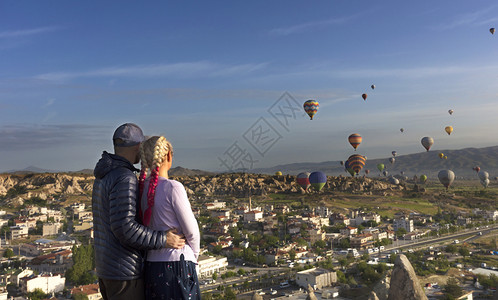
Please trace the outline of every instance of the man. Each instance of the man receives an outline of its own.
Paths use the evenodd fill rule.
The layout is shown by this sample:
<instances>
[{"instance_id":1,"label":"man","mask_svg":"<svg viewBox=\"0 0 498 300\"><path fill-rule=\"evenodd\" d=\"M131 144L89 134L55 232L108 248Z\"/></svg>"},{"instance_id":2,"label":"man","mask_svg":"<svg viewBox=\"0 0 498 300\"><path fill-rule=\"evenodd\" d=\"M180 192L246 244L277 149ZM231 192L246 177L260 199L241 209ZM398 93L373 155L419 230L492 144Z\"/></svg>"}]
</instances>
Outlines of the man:
<instances>
[{"instance_id":1,"label":"man","mask_svg":"<svg viewBox=\"0 0 498 300\"><path fill-rule=\"evenodd\" d=\"M144 139L142 131L136 124L126 123L117 128L113 136L114 154L110 154L104 151L94 170L95 179L92 197L92 203L94 230L95 261L101 294L105 300L127 299L126 300L144 299L144 291L142 275L143 269L143 250L167 248L182 248L185 244L185 238L175 234L175 229L165 232L152 230L142 225L137 221L138 186L138 181L134 172L139 171L132 165L139 162L139 148Z\"/></svg>"}]
</instances>

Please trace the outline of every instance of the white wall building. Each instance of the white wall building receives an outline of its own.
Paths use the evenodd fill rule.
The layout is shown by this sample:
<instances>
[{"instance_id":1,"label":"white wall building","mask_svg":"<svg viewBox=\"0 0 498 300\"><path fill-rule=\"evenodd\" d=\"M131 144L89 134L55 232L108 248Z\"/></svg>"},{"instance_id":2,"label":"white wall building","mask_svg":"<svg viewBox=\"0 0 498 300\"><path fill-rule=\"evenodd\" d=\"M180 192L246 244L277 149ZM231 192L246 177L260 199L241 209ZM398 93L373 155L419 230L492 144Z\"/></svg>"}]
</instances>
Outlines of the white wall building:
<instances>
[{"instance_id":1,"label":"white wall building","mask_svg":"<svg viewBox=\"0 0 498 300\"><path fill-rule=\"evenodd\" d=\"M320 268L315 268L306 270L296 273L296 283L301 287L307 288L308 284L312 287L316 289L321 289L324 287L330 286L336 282L337 282L337 277L336 272L332 272L328 270Z\"/></svg>"},{"instance_id":2,"label":"white wall building","mask_svg":"<svg viewBox=\"0 0 498 300\"><path fill-rule=\"evenodd\" d=\"M398 231L399 228L403 228L408 232L412 232L414 231L414 227L413 220L409 220L408 218L402 217L398 219L394 219L393 225L394 231Z\"/></svg>"},{"instance_id":3,"label":"white wall building","mask_svg":"<svg viewBox=\"0 0 498 300\"><path fill-rule=\"evenodd\" d=\"M200 256L198 260L198 274L199 278L212 276L211 275L216 272L220 273L220 272L225 270L228 265L227 258L225 257L217 257L219 258L208 256Z\"/></svg>"},{"instance_id":4,"label":"white wall building","mask_svg":"<svg viewBox=\"0 0 498 300\"><path fill-rule=\"evenodd\" d=\"M65 278L59 274L55 275L50 274L48 275L41 275L30 277L25 277L21 279L20 284L21 290L25 293L32 292L36 289L41 289L45 294L54 293L60 292L64 290Z\"/></svg>"},{"instance_id":5,"label":"white wall building","mask_svg":"<svg viewBox=\"0 0 498 300\"><path fill-rule=\"evenodd\" d=\"M248 222L252 222L262 220L263 218L263 212L258 210L255 210L251 211L244 213L244 221Z\"/></svg>"}]
</instances>

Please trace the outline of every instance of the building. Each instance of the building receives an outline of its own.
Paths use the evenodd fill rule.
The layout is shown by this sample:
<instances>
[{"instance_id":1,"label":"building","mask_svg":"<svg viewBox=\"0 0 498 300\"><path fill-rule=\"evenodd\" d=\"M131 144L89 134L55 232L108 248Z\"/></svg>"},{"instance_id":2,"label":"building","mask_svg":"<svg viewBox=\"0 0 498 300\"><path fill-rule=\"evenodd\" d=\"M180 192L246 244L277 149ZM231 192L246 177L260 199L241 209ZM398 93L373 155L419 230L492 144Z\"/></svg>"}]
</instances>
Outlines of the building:
<instances>
[{"instance_id":1,"label":"building","mask_svg":"<svg viewBox=\"0 0 498 300\"><path fill-rule=\"evenodd\" d=\"M15 286L19 286L19 280L24 277L29 276L33 274L33 270L27 269L4 269L4 270L0 276L0 284L3 286L7 286L10 282L10 284L14 284Z\"/></svg>"},{"instance_id":2,"label":"building","mask_svg":"<svg viewBox=\"0 0 498 300\"><path fill-rule=\"evenodd\" d=\"M356 248L368 248L373 246L373 242L374 243L372 234L367 234L361 234L350 238L350 243L351 247Z\"/></svg>"},{"instance_id":3,"label":"building","mask_svg":"<svg viewBox=\"0 0 498 300\"><path fill-rule=\"evenodd\" d=\"M355 227L348 226L345 228L340 229L340 233L343 235L348 236L354 235L358 233L358 229Z\"/></svg>"},{"instance_id":4,"label":"building","mask_svg":"<svg viewBox=\"0 0 498 300\"><path fill-rule=\"evenodd\" d=\"M45 223L47 224L43 224L42 231L42 236L57 235L60 231L62 227L62 224L60 223Z\"/></svg>"},{"instance_id":5,"label":"building","mask_svg":"<svg viewBox=\"0 0 498 300\"><path fill-rule=\"evenodd\" d=\"M91 220L85 220L78 225L74 225L73 227L75 232L78 232L87 230L91 228L93 228L93 221Z\"/></svg>"},{"instance_id":6,"label":"building","mask_svg":"<svg viewBox=\"0 0 498 300\"><path fill-rule=\"evenodd\" d=\"M310 229L308 232L311 245L313 245L318 241L324 240L325 238L325 232L324 232L320 229Z\"/></svg>"},{"instance_id":7,"label":"building","mask_svg":"<svg viewBox=\"0 0 498 300\"><path fill-rule=\"evenodd\" d=\"M28 227L26 226L11 226L10 229L10 239L13 240L17 239L22 238L28 237Z\"/></svg>"},{"instance_id":8,"label":"building","mask_svg":"<svg viewBox=\"0 0 498 300\"><path fill-rule=\"evenodd\" d=\"M72 250L64 250L56 252L47 254L36 257L29 262L29 266L31 269L40 273L59 273L64 274L68 269L72 267L73 263L72 258Z\"/></svg>"},{"instance_id":9,"label":"building","mask_svg":"<svg viewBox=\"0 0 498 300\"><path fill-rule=\"evenodd\" d=\"M227 257L216 257L206 256L200 255L198 261L198 274L199 278L208 277L212 275L214 273L219 273L222 271L226 270L227 266L228 266Z\"/></svg>"},{"instance_id":10,"label":"building","mask_svg":"<svg viewBox=\"0 0 498 300\"><path fill-rule=\"evenodd\" d=\"M41 289L45 294L62 292L64 290L65 282L65 278L61 276L61 274L54 275L50 274L45 274L43 275L39 275L37 276L33 275L21 278L20 282L20 286L21 290L25 293L32 292L36 289Z\"/></svg>"},{"instance_id":11,"label":"building","mask_svg":"<svg viewBox=\"0 0 498 300\"><path fill-rule=\"evenodd\" d=\"M226 202L219 202L216 200L213 202L205 203L204 205L204 209L211 210L224 209L226 206Z\"/></svg>"},{"instance_id":12,"label":"building","mask_svg":"<svg viewBox=\"0 0 498 300\"><path fill-rule=\"evenodd\" d=\"M72 288L71 291L71 295L82 294L87 296L88 300L98 300L103 299L101 295L99 285L97 284L88 284L90 285L85 285Z\"/></svg>"},{"instance_id":13,"label":"building","mask_svg":"<svg viewBox=\"0 0 498 300\"><path fill-rule=\"evenodd\" d=\"M244 221L246 222L250 222L259 221L263 219L263 212L258 210L253 210L245 213L244 214Z\"/></svg>"},{"instance_id":14,"label":"building","mask_svg":"<svg viewBox=\"0 0 498 300\"><path fill-rule=\"evenodd\" d=\"M72 203L70 207L71 209L74 213L84 211L85 209L85 204L83 203Z\"/></svg>"},{"instance_id":15,"label":"building","mask_svg":"<svg viewBox=\"0 0 498 300\"><path fill-rule=\"evenodd\" d=\"M314 268L296 273L296 283L301 287L307 288L308 284L312 287L316 289L321 289L324 287L330 286L337 282L337 277L336 272L332 272L328 270L321 268Z\"/></svg>"},{"instance_id":16,"label":"building","mask_svg":"<svg viewBox=\"0 0 498 300\"><path fill-rule=\"evenodd\" d=\"M329 218L332 214L332 212L331 208L322 206L315 208L315 213L320 216L323 217Z\"/></svg>"},{"instance_id":17,"label":"building","mask_svg":"<svg viewBox=\"0 0 498 300\"><path fill-rule=\"evenodd\" d=\"M75 240L67 241L56 241L42 238L28 244L26 243L21 244L21 254L28 256L37 256L48 253L63 250L71 250L75 243Z\"/></svg>"},{"instance_id":18,"label":"building","mask_svg":"<svg viewBox=\"0 0 498 300\"><path fill-rule=\"evenodd\" d=\"M414 231L414 227L413 220L411 220L403 216L397 219L394 219L393 224L394 231L398 231L400 228L404 228L408 233Z\"/></svg>"}]
</instances>

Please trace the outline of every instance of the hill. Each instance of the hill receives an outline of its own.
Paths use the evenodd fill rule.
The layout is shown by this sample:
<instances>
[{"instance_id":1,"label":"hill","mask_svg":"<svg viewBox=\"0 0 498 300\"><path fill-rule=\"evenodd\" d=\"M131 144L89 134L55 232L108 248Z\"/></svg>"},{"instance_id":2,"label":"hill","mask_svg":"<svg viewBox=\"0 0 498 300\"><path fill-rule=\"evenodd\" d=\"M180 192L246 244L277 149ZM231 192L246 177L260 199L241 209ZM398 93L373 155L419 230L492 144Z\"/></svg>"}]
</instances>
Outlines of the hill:
<instances>
[{"instance_id":1,"label":"hill","mask_svg":"<svg viewBox=\"0 0 498 300\"><path fill-rule=\"evenodd\" d=\"M483 148L468 148L457 150L450 150L432 151L406 155L396 156L394 165L389 162L390 157L378 159L367 160L366 164L363 170L370 169L370 176L379 176L379 172L376 166L381 163L385 165L385 169L392 175L397 174L404 170L406 176L410 177L417 175L425 174L429 177L436 178L439 171L443 169L448 169L453 170L458 178L471 179L477 179L476 172L472 170L473 167L479 166L490 174L490 179L494 179L498 174L498 146L494 146ZM314 163L310 162L279 165L267 168L262 168L251 170L252 173L272 174L277 171L281 171L285 174L297 174L301 172L323 171L329 176L342 174L345 175L344 167L340 165L340 161L326 161L324 162ZM437 154L443 152L449 159L440 159ZM361 155L361 150L357 152Z\"/></svg>"}]
</instances>

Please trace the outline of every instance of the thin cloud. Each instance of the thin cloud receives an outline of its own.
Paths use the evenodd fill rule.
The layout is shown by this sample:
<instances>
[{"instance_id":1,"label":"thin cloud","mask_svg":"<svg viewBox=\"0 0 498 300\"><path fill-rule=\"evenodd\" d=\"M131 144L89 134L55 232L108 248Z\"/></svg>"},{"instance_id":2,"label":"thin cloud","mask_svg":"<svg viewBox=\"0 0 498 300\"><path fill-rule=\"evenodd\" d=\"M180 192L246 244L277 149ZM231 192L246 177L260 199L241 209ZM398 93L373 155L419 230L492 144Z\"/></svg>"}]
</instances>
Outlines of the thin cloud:
<instances>
[{"instance_id":1,"label":"thin cloud","mask_svg":"<svg viewBox=\"0 0 498 300\"><path fill-rule=\"evenodd\" d=\"M103 126L80 124L58 125L17 125L13 124L0 127L0 139L3 141L0 145L0 151L17 151L33 149L33 147L39 148L57 148L64 145L68 145L86 143L90 141L100 140L100 137L104 137L109 136L110 128Z\"/></svg>"},{"instance_id":2,"label":"thin cloud","mask_svg":"<svg viewBox=\"0 0 498 300\"><path fill-rule=\"evenodd\" d=\"M305 32L313 29L326 27L330 25L334 25L341 24L345 23L359 16L359 14L337 18L332 18L323 20L308 22L291 26L285 27L275 28L269 31L269 35L278 35L285 36L293 34Z\"/></svg>"},{"instance_id":3,"label":"thin cloud","mask_svg":"<svg viewBox=\"0 0 498 300\"><path fill-rule=\"evenodd\" d=\"M465 26L478 26L486 24L490 23L483 23L483 19L486 18L486 22L491 22L497 19L494 17L486 17L490 11L494 10L496 6L491 6L485 9L456 16L454 19L444 24L440 24L436 29L444 31L445 30L449 30Z\"/></svg>"},{"instance_id":4,"label":"thin cloud","mask_svg":"<svg viewBox=\"0 0 498 300\"><path fill-rule=\"evenodd\" d=\"M42 27L29 29L19 30L14 30L0 31L0 38L13 38L31 36L36 35L43 34L57 30L59 28L52 26L48 26L50 27Z\"/></svg>"},{"instance_id":5,"label":"thin cloud","mask_svg":"<svg viewBox=\"0 0 498 300\"><path fill-rule=\"evenodd\" d=\"M52 106L55 102L55 99L53 98L49 99L47 101L43 106L45 108Z\"/></svg>"},{"instance_id":6,"label":"thin cloud","mask_svg":"<svg viewBox=\"0 0 498 300\"><path fill-rule=\"evenodd\" d=\"M63 81L78 78L105 77L109 76L118 77L155 77L159 76L191 77L219 77L233 75L233 74L250 73L265 68L267 63L253 64L225 65L204 61L192 62L165 64L146 65L125 67L112 67L80 72L56 72L41 74L34 77L38 79L57 81Z\"/></svg>"}]
</instances>

